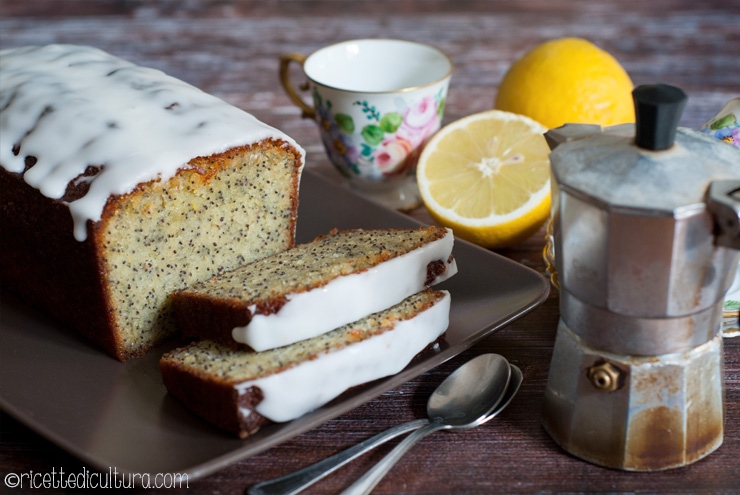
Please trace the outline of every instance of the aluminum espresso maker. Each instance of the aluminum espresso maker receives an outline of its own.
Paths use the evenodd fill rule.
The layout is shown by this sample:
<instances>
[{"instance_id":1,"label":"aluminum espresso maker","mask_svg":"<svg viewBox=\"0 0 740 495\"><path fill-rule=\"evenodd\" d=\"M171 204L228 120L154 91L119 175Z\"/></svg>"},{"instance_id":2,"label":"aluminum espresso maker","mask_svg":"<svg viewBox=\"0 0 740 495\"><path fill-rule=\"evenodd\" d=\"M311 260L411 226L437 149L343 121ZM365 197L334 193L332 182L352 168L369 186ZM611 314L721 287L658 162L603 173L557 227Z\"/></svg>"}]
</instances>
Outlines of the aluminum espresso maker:
<instances>
[{"instance_id":1,"label":"aluminum espresso maker","mask_svg":"<svg viewBox=\"0 0 740 495\"><path fill-rule=\"evenodd\" d=\"M723 351L721 325L723 298L735 274L740 246L740 149L676 125L687 97L680 89L662 84L635 88L636 123L605 128L592 125L566 125L545 133L551 148L553 187L552 243L555 273L560 290L560 318L544 401L543 425L552 438L567 452L595 464L624 470L649 471L680 467L702 458L717 449L723 441L724 401Z\"/></svg>"}]
</instances>

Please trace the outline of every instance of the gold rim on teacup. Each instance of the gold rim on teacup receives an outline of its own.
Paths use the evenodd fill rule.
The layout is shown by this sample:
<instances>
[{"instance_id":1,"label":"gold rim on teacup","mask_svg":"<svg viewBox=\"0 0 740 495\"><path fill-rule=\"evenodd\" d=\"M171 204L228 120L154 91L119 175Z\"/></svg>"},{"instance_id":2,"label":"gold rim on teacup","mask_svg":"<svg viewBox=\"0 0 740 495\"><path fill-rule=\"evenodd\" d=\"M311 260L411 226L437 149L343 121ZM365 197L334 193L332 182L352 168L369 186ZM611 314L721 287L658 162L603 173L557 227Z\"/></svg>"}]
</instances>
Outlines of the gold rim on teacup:
<instances>
[{"instance_id":1,"label":"gold rim on teacup","mask_svg":"<svg viewBox=\"0 0 740 495\"><path fill-rule=\"evenodd\" d=\"M389 94L411 92L437 84L451 77L454 67L453 59L443 51L433 46L418 42L400 39L380 38L364 38L344 41L323 47L308 55L297 52L281 55L279 71L280 81L291 100L301 109L303 118L315 119L317 114L314 108L306 103L297 90L306 91L311 88L309 83L333 90L359 94ZM311 67L306 71L306 63L310 64L312 58L319 57L330 51L334 51L344 46L374 44L378 43L406 45L434 54L440 61L444 61L446 69L443 73L424 83L404 85L402 87L381 89L358 89L329 82L324 79L311 74ZM296 63L302 70L307 81L297 86L291 80L289 69L291 63Z\"/></svg>"}]
</instances>

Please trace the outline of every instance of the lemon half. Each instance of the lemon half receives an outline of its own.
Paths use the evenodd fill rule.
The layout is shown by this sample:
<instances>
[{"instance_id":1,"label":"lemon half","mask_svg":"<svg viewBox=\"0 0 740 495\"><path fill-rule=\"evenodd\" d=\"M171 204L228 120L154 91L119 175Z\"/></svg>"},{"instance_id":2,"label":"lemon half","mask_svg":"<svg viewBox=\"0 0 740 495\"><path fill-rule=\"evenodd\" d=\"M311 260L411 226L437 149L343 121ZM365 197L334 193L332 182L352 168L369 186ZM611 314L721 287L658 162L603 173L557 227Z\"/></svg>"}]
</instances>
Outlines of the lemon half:
<instances>
[{"instance_id":1,"label":"lemon half","mask_svg":"<svg viewBox=\"0 0 740 495\"><path fill-rule=\"evenodd\" d=\"M550 214L550 193L549 150L543 134L548 129L530 118L509 112L490 110L460 119L446 126L433 136L422 152L418 163L417 180L422 198L433 219L440 224L452 228L457 236L487 248L503 248L525 240L538 230Z\"/></svg>"}]
</instances>

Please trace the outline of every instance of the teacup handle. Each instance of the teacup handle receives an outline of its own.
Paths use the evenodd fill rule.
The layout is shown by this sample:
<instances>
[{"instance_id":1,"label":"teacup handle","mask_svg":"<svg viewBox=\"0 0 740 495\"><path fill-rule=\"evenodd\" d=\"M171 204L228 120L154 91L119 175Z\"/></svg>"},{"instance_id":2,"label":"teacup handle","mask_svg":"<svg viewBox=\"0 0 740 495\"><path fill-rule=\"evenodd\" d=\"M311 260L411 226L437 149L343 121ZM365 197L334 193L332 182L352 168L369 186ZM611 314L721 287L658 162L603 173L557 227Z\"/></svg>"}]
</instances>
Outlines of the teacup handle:
<instances>
[{"instance_id":1,"label":"teacup handle","mask_svg":"<svg viewBox=\"0 0 740 495\"><path fill-rule=\"evenodd\" d=\"M727 180L716 180L711 183L708 192L708 196L707 208L714 216L717 231L716 236L716 244L736 250L740 250L740 180L729 179Z\"/></svg>"},{"instance_id":2,"label":"teacup handle","mask_svg":"<svg viewBox=\"0 0 740 495\"><path fill-rule=\"evenodd\" d=\"M285 54L280 56L280 62L279 73L282 86L290 98L302 111L302 117L316 119L316 113L314 109L305 102L301 96L296 90L290 78L289 71L289 67L292 62L298 63L302 69L307 56L300 53ZM306 82L297 87L303 91L309 90L309 84Z\"/></svg>"}]
</instances>

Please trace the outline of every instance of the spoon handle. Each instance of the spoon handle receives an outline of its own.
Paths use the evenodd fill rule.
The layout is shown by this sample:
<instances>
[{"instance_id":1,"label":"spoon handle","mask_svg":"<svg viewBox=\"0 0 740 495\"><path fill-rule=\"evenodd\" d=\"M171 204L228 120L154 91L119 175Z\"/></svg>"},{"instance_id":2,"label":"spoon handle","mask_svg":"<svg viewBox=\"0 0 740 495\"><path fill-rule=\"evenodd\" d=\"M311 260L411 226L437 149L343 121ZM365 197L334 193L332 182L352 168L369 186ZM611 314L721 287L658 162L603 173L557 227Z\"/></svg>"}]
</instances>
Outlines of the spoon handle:
<instances>
[{"instance_id":1,"label":"spoon handle","mask_svg":"<svg viewBox=\"0 0 740 495\"><path fill-rule=\"evenodd\" d=\"M429 424L429 419L420 419L395 426L347 449L316 463L283 476L255 484L247 490L248 495L294 495L356 458L370 450L396 437Z\"/></svg>"},{"instance_id":2,"label":"spoon handle","mask_svg":"<svg viewBox=\"0 0 740 495\"><path fill-rule=\"evenodd\" d=\"M389 453L346 490L342 492L342 495L368 495L378 483L390 470L406 452L424 437L438 430L445 428L443 424L433 422L413 432L401 442Z\"/></svg>"}]
</instances>

